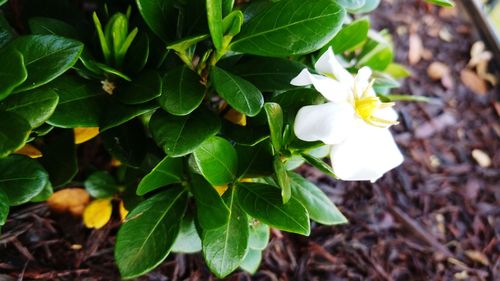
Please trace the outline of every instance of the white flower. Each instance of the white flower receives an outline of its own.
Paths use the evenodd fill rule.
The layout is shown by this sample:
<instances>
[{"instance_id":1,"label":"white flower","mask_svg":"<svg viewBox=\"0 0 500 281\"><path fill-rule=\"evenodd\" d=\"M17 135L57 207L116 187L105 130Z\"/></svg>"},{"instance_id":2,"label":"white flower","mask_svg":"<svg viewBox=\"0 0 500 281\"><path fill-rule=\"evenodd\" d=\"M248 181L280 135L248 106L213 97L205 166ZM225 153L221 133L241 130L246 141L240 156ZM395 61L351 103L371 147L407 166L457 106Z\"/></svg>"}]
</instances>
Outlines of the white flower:
<instances>
[{"instance_id":1,"label":"white flower","mask_svg":"<svg viewBox=\"0 0 500 281\"><path fill-rule=\"evenodd\" d=\"M306 106L301 108L296 116L294 128L295 133L298 138L305 141L321 141L332 146L330 157L335 174L342 180L369 180L374 182L386 172L400 165L403 161L403 157L396 144L389 130L390 125L397 124L397 114L392 108L394 103L382 103L372 88L373 82L370 78L372 74L371 68L363 67L354 77L340 65L330 47L327 52L321 56L315 65L315 69L318 74L312 74L306 68L291 81L291 85L300 86L312 85L328 100L326 104Z\"/></svg>"}]
</instances>

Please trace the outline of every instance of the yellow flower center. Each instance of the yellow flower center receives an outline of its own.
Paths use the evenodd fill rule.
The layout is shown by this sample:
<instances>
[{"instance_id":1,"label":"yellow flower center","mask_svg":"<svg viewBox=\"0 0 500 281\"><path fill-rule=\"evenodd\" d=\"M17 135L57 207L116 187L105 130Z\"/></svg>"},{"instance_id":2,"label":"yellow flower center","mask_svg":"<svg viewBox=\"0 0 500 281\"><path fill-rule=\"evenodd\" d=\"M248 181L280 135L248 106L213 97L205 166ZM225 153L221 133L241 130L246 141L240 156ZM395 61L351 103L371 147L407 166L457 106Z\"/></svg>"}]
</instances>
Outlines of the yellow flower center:
<instances>
[{"instance_id":1,"label":"yellow flower center","mask_svg":"<svg viewBox=\"0 0 500 281\"><path fill-rule=\"evenodd\" d=\"M393 102L387 103L382 102L379 97L370 95L370 91L373 85L374 81L373 79L368 86L364 89L362 93L358 93L358 89L356 85L354 87L354 94L353 92L354 99L353 104L357 115L367 123L374 126L379 127L385 127L399 123L396 121L388 120L375 116L376 112L380 110L385 108L392 107L395 105Z\"/></svg>"}]
</instances>

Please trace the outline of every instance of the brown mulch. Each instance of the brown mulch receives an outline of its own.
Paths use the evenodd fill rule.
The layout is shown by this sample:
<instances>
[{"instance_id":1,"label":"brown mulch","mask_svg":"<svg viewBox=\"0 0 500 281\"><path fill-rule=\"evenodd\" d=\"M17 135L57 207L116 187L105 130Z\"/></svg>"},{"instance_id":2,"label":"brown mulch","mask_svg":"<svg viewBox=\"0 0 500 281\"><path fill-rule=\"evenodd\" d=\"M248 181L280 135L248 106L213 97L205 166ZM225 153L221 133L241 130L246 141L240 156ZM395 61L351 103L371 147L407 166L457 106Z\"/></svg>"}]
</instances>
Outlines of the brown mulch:
<instances>
[{"instance_id":1,"label":"brown mulch","mask_svg":"<svg viewBox=\"0 0 500 281\"><path fill-rule=\"evenodd\" d=\"M434 103L399 103L402 123L394 129L395 136L406 158L405 163L375 183L336 182L305 166L300 171L319 184L349 219L349 225L334 227L315 225L310 238L274 231L259 272L252 277L242 272L235 273L227 280L500 280L500 108L498 88L490 88L486 94L474 93L462 83L460 73L468 64L471 46L478 39L474 31L463 15L446 12L418 1L386 0L373 16L374 28L386 28L392 34L396 48L396 60L408 66L409 33L418 36L423 43L425 57L409 67L414 76L405 80L401 92L436 98ZM44 203L14 209L0 237L0 280L120 280L113 259L113 245L118 223L113 223L98 231L85 231L80 221L64 216L51 215ZM138 280L213 280L204 264L201 255L172 255L157 269ZM434 81L427 76L427 68L432 61L439 61L448 65L451 74L446 82ZM486 157L472 156L474 150L482 152Z\"/></svg>"}]
</instances>

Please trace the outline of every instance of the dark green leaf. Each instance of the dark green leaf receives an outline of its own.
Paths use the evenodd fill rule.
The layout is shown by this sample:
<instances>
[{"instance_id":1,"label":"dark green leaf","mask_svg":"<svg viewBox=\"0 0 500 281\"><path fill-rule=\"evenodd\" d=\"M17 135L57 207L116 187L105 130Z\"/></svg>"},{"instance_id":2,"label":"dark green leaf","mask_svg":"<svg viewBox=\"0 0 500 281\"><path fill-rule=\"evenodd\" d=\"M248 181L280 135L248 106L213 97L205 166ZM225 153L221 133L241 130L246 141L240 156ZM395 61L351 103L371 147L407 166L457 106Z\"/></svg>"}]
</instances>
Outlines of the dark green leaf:
<instances>
[{"instance_id":1,"label":"dark green leaf","mask_svg":"<svg viewBox=\"0 0 500 281\"><path fill-rule=\"evenodd\" d=\"M34 34L57 35L60 36L73 39L78 39L78 34L75 28L69 24L63 21L57 19L40 17L35 17L29 19L28 23L31 31Z\"/></svg>"},{"instance_id":2,"label":"dark green leaf","mask_svg":"<svg viewBox=\"0 0 500 281\"><path fill-rule=\"evenodd\" d=\"M249 146L253 146L261 142L269 137L269 134L267 126L252 126L248 124L244 126L237 125L227 121L223 121L222 134L227 138L239 144Z\"/></svg>"},{"instance_id":3,"label":"dark green leaf","mask_svg":"<svg viewBox=\"0 0 500 281\"><path fill-rule=\"evenodd\" d=\"M43 202L47 201L49 197L53 194L53 189L52 185L49 180L47 183L39 194L38 194L29 201L37 203L39 202Z\"/></svg>"},{"instance_id":4,"label":"dark green leaf","mask_svg":"<svg viewBox=\"0 0 500 281\"><path fill-rule=\"evenodd\" d=\"M187 197L186 191L181 188L174 188L158 194L141 203L128 214L127 218L118 232L115 249L115 258L122 277L128 279L139 276L151 270L161 263L167 256L179 233L181 219L186 209Z\"/></svg>"},{"instance_id":5,"label":"dark green leaf","mask_svg":"<svg viewBox=\"0 0 500 281\"><path fill-rule=\"evenodd\" d=\"M137 5L140 12L143 18L146 23L157 36L166 42L171 40L175 31L177 20L175 2L177 1L169 0L136 0Z\"/></svg>"},{"instance_id":6,"label":"dark green leaf","mask_svg":"<svg viewBox=\"0 0 500 281\"><path fill-rule=\"evenodd\" d=\"M261 92L253 85L249 82L237 76L216 67L212 71L212 79L215 89L220 96L226 100L228 104L238 111L249 116L254 116L258 114L263 106L264 100Z\"/></svg>"},{"instance_id":7,"label":"dark green leaf","mask_svg":"<svg viewBox=\"0 0 500 281\"><path fill-rule=\"evenodd\" d=\"M283 111L284 115L284 122L288 124L292 124L296 116L299 109L304 106L324 103L324 99L323 96L313 89L301 88L303 89L296 89L285 92L273 97L270 101L278 103L281 107Z\"/></svg>"},{"instance_id":8,"label":"dark green leaf","mask_svg":"<svg viewBox=\"0 0 500 281\"><path fill-rule=\"evenodd\" d=\"M336 177L334 173L332 168L326 163L322 160L315 157L309 154L305 153L301 154L301 155L308 163L317 168L321 171L325 173L334 177Z\"/></svg>"},{"instance_id":9,"label":"dark green leaf","mask_svg":"<svg viewBox=\"0 0 500 281\"><path fill-rule=\"evenodd\" d=\"M0 226L5 224L9 211L9 206L8 202L9 199L6 193L0 189Z\"/></svg>"},{"instance_id":10,"label":"dark green leaf","mask_svg":"<svg viewBox=\"0 0 500 281\"><path fill-rule=\"evenodd\" d=\"M353 22L341 29L337 35L325 47L332 46L334 54L340 54L346 51L351 50L362 43L367 39L368 33L370 27L370 23L368 19L363 18Z\"/></svg>"},{"instance_id":11,"label":"dark green leaf","mask_svg":"<svg viewBox=\"0 0 500 281\"><path fill-rule=\"evenodd\" d=\"M31 128L35 128L43 124L53 113L58 103L59 97L54 91L49 88L42 88L21 94L12 95L0 103L0 110L10 111L22 117L30 123Z\"/></svg>"},{"instance_id":12,"label":"dark green leaf","mask_svg":"<svg viewBox=\"0 0 500 281\"><path fill-rule=\"evenodd\" d=\"M0 110L0 158L8 155L13 152L22 147L27 140L31 129L30 123L20 116L14 113Z\"/></svg>"},{"instance_id":13,"label":"dark green leaf","mask_svg":"<svg viewBox=\"0 0 500 281\"><path fill-rule=\"evenodd\" d=\"M264 106L269 126L271 139L274 149L276 154L280 152L283 142L282 135L283 137L283 113L281 108L278 103L266 103Z\"/></svg>"},{"instance_id":14,"label":"dark green leaf","mask_svg":"<svg viewBox=\"0 0 500 281\"><path fill-rule=\"evenodd\" d=\"M211 230L205 231L202 236L203 254L206 262L211 271L219 278L223 278L232 272L240 265L248 250L249 228L247 216L241 210L237 203L236 193L232 188L224 194L224 198L230 211L228 215L227 223L221 227Z\"/></svg>"},{"instance_id":15,"label":"dark green leaf","mask_svg":"<svg viewBox=\"0 0 500 281\"><path fill-rule=\"evenodd\" d=\"M295 173L289 171L289 177L291 182L293 197L298 199L308 211L311 219L325 225L334 225L347 223L347 220L344 216L324 193L314 184Z\"/></svg>"},{"instance_id":16,"label":"dark green leaf","mask_svg":"<svg viewBox=\"0 0 500 281\"><path fill-rule=\"evenodd\" d=\"M42 148L42 152L43 156L40 160L42 164L49 173L51 182L54 187L62 186L71 181L78 171L78 168L76 152L76 146L74 142L74 134L72 130L62 130L56 135L51 135L51 137Z\"/></svg>"},{"instance_id":17,"label":"dark green leaf","mask_svg":"<svg viewBox=\"0 0 500 281\"><path fill-rule=\"evenodd\" d=\"M238 172L239 178L253 178L258 177L269 176L274 173L272 161L273 161L272 147L268 141L264 141L259 143L254 146L247 146L237 145L236 149L238 157Z\"/></svg>"},{"instance_id":18,"label":"dark green leaf","mask_svg":"<svg viewBox=\"0 0 500 281\"><path fill-rule=\"evenodd\" d=\"M233 0L222 0L222 14L224 17L230 13L232 11L234 4L235 1Z\"/></svg>"},{"instance_id":19,"label":"dark green leaf","mask_svg":"<svg viewBox=\"0 0 500 281\"><path fill-rule=\"evenodd\" d=\"M243 210L253 217L269 225L285 231L296 233L304 235L309 235L310 231L310 226L308 212L297 199L292 197L286 205L282 203L280 190L271 185L256 183L241 183L237 185L238 195L238 200Z\"/></svg>"},{"instance_id":20,"label":"dark green leaf","mask_svg":"<svg viewBox=\"0 0 500 281\"><path fill-rule=\"evenodd\" d=\"M330 41L340 28L343 22L345 14L345 10L335 2L330 0L317 0L313 2L298 0L290 0L275 2L269 7L252 18L244 25L241 31L230 46L232 50L239 52L263 56L280 57L309 53L317 50Z\"/></svg>"},{"instance_id":21,"label":"dark green leaf","mask_svg":"<svg viewBox=\"0 0 500 281\"><path fill-rule=\"evenodd\" d=\"M162 83L160 75L155 71L148 70L140 73L137 78L127 83L122 83L117 90L115 95L117 99L126 104L138 104L146 102L152 100L161 95L162 89Z\"/></svg>"},{"instance_id":22,"label":"dark green leaf","mask_svg":"<svg viewBox=\"0 0 500 281\"><path fill-rule=\"evenodd\" d=\"M222 13L222 0L206 0L206 4L208 24L212 40L216 49L218 50L222 49L223 41Z\"/></svg>"},{"instance_id":23,"label":"dark green leaf","mask_svg":"<svg viewBox=\"0 0 500 281\"><path fill-rule=\"evenodd\" d=\"M213 136L202 143L193 153L196 163L204 177L209 181L212 186L218 186L226 184L233 181L237 177L238 161L236 151L232 145L226 140L224 138Z\"/></svg>"},{"instance_id":24,"label":"dark green leaf","mask_svg":"<svg viewBox=\"0 0 500 281\"><path fill-rule=\"evenodd\" d=\"M106 171L98 171L93 173L85 180L84 184L85 188L90 195L95 198L106 198L111 197L118 192L118 187L116 183L114 178Z\"/></svg>"},{"instance_id":25,"label":"dark green leaf","mask_svg":"<svg viewBox=\"0 0 500 281\"><path fill-rule=\"evenodd\" d=\"M143 69L147 62L149 55L149 38L146 32L139 32L137 36L131 45L127 52L124 62L124 69L129 73L139 73Z\"/></svg>"},{"instance_id":26,"label":"dark green leaf","mask_svg":"<svg viewBox=\"0 0 500 281\"><path fill-rule=\"evenodd\" d=\"M267 246L269 241L270 235L270 230L269 226L261 222L257 221L250 222L249 248L255 250L264 250Z\"/></svg>"},{"instance_id":27,"label":"dark green leaf","mask_svg":"<svg viewBox=\"0 0 500 281\"><path fill-rule=\"evenodd\" d=\"M75 64L83 49L83 44L74 40L52 35L32 35L20 37L9 43L9 47L14 48L21 52L24 58L24 62L28 75L27 79L19 86L16 88L16 92L24 91L38 87L51 81L63 73Z\"/></svg>"},{"instance_id":28,"label":"dark green leaf","mask_svg":"<svg viewBox=\"0 0 500 281\"><path fill-rule=\"evenodd\" d=\"M168 156L175 157L182 156L192 152L209 137L214 135L219 131L220 125L220 119L205 108L200 108L185 116L174 116L167 113L162 110L158 110L152 117L150 121L150 130L155 141L165 152Z\"/></svg>"},{"instance_id":29,"label":"dark green leaf","mask_svg":"<svg viewBox=\"0 0 500 281\"><path fill-rule=\"evenodd\" d=\"M0 48L10 41L15 37L15 34L13 30L5 18L3 14L4 13L0 13Z\"/></svg>"},{"instance_id":30,"label":"dark green leaf","mask_svg":"<svg viewBox=\"0 0 500 281\"><path fill-rule=\"evenodd\" d=\"M164 89L162 95L159 99L160 106L166 111L173 115L187 115L197 108L201 103L205 95L205 88L200 83L200 77L186 66L183 66L176 68L167 73L164 80Z\"/></svg>"},{"instance_id":31,"label":"dark green leaf","mask_svg":"<svg viewBox=\"0 0 500 281\"><path fill-rule=\"evenodd\" d=\"M148 148L154 147L154 143L146 135L143 124L137 120L132 120L122 125L100 133L105 148L113 157L121 162L125 165L137 168L142 164L145 158Z\"/></svg>"},{"instance_id":32,"label":"dark green leaf","mask_svg":"<svg viewBox=\"0 0 500 281\"><path fill-rule=\"evenodd\" d=\"M49 181L47 172L43 168L37 161L28 157L21 155L11 155L6 158L0 159L0 190L7 195L9 205L13 206L22 204L29 201L42 191Z\"/></svg>"},{"instance_id":33,"label":"dark green leaf","mask_svg":"<svg viewBox=\"0 0 500 281\"><path fill-rule=\"evenodd\" d=\"M247 254L243 260L240 266L243 270L248 272L251 274L255 274L259 267L262 259L262 251L260 250L249 249L248 253Z\"/></svg>"},{"instance_id":34,"label":"dark green leaf","mask_svg":"<svg viewBox=\"0 0 500 281\"><path fill-rule=\"evenodd\" d=\"M15 88L23 83L27 78L27 72L24 65L24 60L22 54L15 50L12 49L0 52L0 61L2 62L0 65L0 100L1 100L8 96Z\"/></svg>"},{"instance_id":35,"label":"dark green leaf","mask_svg":"<svg viewBox=\"0 0 500 281\"><path fill-rule=\"evenodd\" d=\"M196 174L192 174L191 191L193 193L196 203L198 220L203 230L209 230L218 228L228 223L229 213L230 211L222 199L214 188L200 176Z\"/></svg>"},{"instance_id":36,"label":"dark green leaf","mask_svg":"<svg viewBox=\"0 0 500 281\"><path fill-rule=\"evenodd\" d=\"M200 252L202 249L201 239L196 229L196 228L193 216L191 213L186 213L182 219L180 229L179 235L178 235L172 248L172 252L181 253L193 253Z\"/></svg>"},{"instance_id":37,"label":"dark green leaf","mask_svg":"<svg viewBox=\"0 0 500 281\"><path fill-rule=\"evenodd\" d=\"M281 189L281 195L283 202L283 204L285 204L290 200L291 196L290 180L289 180L286 168L285 163L281 160L279 155L276 155L273 162L274 170L275 172L278 185Z\"/></svg>"},{"instance_id":38,"label":"dark green leaf","mask_svg":"<svg viewBox=\"0 0 500 281\"><path fill-rule=\"evenodd\" d=\"M182 181L183 163L182 158L170 158L167 156L154 167L152 171L145 176L140 182L138 186L136 191L137 195L143 195L147 193L162 187L175 183L179 183Z\"/></svg>"}]
</instances>

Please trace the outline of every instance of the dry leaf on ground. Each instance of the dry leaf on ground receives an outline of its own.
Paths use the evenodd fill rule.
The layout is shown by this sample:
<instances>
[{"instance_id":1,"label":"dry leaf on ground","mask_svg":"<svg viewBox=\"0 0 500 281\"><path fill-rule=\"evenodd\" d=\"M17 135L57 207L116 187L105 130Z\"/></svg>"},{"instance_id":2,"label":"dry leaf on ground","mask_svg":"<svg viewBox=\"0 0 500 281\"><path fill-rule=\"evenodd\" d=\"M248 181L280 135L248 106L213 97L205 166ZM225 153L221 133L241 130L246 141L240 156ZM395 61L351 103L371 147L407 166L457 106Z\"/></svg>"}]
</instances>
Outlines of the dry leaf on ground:
<instances>
[{"instance_id":1,"label":"dry leaf on ground","mask_svg":"<svg viewBox=\"0 0 500 281\"><path fill-rule=\"evenodd\" d=\"M75 216L81 216L85 208L88 204L90 200L90 196L84 189L78 188L66 188L56 192L50 196L47 202L50 208L53 212L62 213L68 212Z\"/></svg>"}]
</instances>

